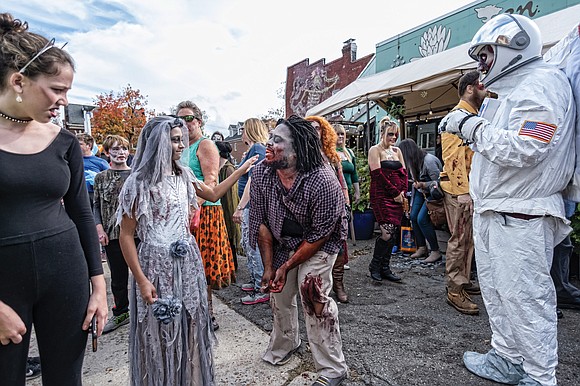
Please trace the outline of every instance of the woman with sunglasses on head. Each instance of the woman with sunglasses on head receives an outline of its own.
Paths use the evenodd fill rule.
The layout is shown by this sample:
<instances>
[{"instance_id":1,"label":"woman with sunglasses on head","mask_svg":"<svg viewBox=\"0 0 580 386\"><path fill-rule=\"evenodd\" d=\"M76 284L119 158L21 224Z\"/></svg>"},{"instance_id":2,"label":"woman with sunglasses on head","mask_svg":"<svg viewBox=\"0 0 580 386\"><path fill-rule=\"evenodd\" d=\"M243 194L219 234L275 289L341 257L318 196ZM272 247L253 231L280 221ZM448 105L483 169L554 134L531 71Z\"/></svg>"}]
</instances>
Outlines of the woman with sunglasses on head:
<instances>
[{"instance_id":1,"label":"woman with sunglasses on head","mask_svg":"<svg viewBox=\"0 0 580 386\"><path fill-rule=\"evenodd\" d=\"M376 281L387 280L397 282L402 280L390 270L390 261L392 250L401 222L404 211L408 205L405 195L407 188L407 172L401 151L395 146L399 133L399 126L386 117L380 120L381 137L380 142L369 149L368 158L371 179L370 194L370 200L374 215L380 227L381 234L376 241L372 259L369 268L371 278Z\"/></svg>"},{"instance_id":2,"label":"woman with sunglasses on head","mask_svg":"<svg viewBox=\"0 0 580 386\"><path fill-rule=\"evenodd\" d=\"M43 385L80 385L88 329L92 319L96 317L99 336L105 324L107 315L106 289L97 234L85 185L83 161L79 143L73 134L51 123L51 119L57 116L59 108L68 104L67 98L74 76L74 62L70 55L43 36L28 31L28 24L3 13L0 17L0 166L0 264L0 384L23 385L32 325L35 331L42 364Z\"/></svg>"},{"instance_id":3,"label":"woman with sunglasses on head","mask_svg":"<svg viewBox=\"0 0 580 386\"><path fill-rule=\"evenodd\" d=\"M347 207L346 210L346 215L350 215L350 200L347 186L339 156L336 149L337 137L333 127L325 118L318 116L309 116L304 119L309 121L316 131L320 139L323 158L326 164L331 167L337 177L342 189ZM344 303L348 303L348 296L344 288L343 278L344 276L344 266L347 259L347 245L346 240L343 240L341 248L339 251L332 270L333 288L339 302Z\"/></svg>"},{"instance_id":4,"label":"woman with sunglasses on head","mask_svg":"<svg viewBox=\"0 0 580 386\"><path fill-rule=\"evenodd\" d=\"M211 299L212 290L224 288L235 282L235 266L232 253L229 244L227 230L220 201L210 202L198 199L201 209L199 226L192 230L202 253L208 285L208 298L210 302L210 310L213 314ZM214 186L218 183L219 173L219 153L215 143L205 136L202 130L203 124L202 112L196 104L190 101L182 101L177 106L176 110L177 116L185 121L188 129L189 145L184 154L184 163L190 167L197 179L209 186ZM214 329L218 330L219 324L214 319Z\"/></svg>"},{"instance_id":5,"label":"woman with sunglasses on head","mask_svg":"<svg viewBox=\"0 0 580 386\"><path fill-rule=\"evenodd\" d=\"M417 250L410 258L420 258L427 255L427 250L426 241L428 241L431 251L425 260L421 261L425 263L432 263L436 262L442 258L439 248L436 233L430 218L425 195L429 195L429 188L433 181L437 181L442 170L442 165L437 157L418 147L415 141L411 139L405 139L398 145L402 153L413 181L413 191L411 201L411 205L410 218L414 233L417 246Z\"/></svg>"},{"instance_id":6,"label":"woman with sunglasses on head","mask_svg":"<svg viewBox=\"0 0 580 386\"><path fill-rule=\"evenodd\" d=\"M159 116L148 121L140 134L131 174L126 181L119 196L119 207L116 220L120 223L120 244L126 261L133 275L130 297L130 326L129 349L131 385L138 386L185 385L202 386L215 385L212 346L214 336L207 294L207 285L199 248L189 229L191 212L198 208L197 197L215 202L228 191L241 175L251 167L256 158L248 161L217 186L209 186L197 180L190 169L179 162L187 141L187 130L183 121L174 117ZM141 241L137 250L134 237L135 231Z\"/></svg>"}]
</instances>

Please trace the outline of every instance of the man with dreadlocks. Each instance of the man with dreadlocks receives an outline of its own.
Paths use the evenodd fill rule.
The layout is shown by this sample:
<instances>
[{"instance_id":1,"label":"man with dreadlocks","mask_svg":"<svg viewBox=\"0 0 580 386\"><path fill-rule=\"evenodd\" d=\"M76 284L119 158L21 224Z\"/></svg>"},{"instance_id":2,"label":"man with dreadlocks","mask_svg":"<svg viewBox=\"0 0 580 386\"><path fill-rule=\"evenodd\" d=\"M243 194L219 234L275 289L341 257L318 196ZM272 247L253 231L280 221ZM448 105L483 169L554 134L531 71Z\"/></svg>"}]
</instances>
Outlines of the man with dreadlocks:
<instances>
[{"instance_id":1,"label":"man with dreadlocks","mask_svg":"<svg viewBox=\"0 0 580 386\"><path fill-rule=\"evenodd\" d=\"M264 162L253 169L252 178L251 203L250 222L250 243L259 247L264 265L264 274L262 280L262 292L271 292L271 303L274 321L268 348L263 356L264 360L275 365L282 365L288 362L300 345L296 296L300 293L309 343L318 376L313 386L338 386L347 376L347 367L343 353L336 302L329 296L332 285L332 268L347 231L345 200L340 184L332 171L324 165L319 138L314 128L308 121L294 115L285 120L279 120L267 143Z\"/></svg>"}]
</instances>

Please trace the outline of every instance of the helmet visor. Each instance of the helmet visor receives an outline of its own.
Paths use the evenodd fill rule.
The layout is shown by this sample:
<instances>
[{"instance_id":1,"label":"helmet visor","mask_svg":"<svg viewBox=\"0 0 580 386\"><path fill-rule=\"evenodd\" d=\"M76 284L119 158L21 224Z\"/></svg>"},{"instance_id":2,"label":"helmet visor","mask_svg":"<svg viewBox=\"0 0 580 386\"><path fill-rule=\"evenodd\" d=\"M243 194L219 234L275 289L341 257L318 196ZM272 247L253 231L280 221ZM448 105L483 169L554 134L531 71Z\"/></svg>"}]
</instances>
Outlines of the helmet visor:
<instances>
[{"instance_id":1,"label":"helmet visor","mask_svg":"<svg viewBox=\"0 0 580 386\"><path fill-rule=\"evenodd\" d=\"M477 61L477 53L478 49L486 45L498 46L502 46L518 50L522 50L528 46L530 40L528 35L515 18L508 14L501 14L487 21L474 36L471 42L471 47L468 54Z\"/></svg>"}]
</instances>

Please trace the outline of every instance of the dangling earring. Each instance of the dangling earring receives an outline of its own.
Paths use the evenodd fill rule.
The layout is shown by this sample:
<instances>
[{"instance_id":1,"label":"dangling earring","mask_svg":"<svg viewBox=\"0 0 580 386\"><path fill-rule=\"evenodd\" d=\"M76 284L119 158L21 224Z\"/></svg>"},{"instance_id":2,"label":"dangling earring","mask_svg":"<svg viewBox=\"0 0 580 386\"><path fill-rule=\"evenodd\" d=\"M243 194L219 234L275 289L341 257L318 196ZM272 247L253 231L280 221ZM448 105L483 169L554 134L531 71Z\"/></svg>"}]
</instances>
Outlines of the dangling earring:
<instances>
[{"instance_id":1,"label":"dangling earring","mask_svg":"<svg viewBox=\"0 0 580 386\"><path fill-rule=\"evenodd\" d=\"M20 95L17 95L16 100L18 103L22 103L22 99Z\"/></svg>"}]
</instances>

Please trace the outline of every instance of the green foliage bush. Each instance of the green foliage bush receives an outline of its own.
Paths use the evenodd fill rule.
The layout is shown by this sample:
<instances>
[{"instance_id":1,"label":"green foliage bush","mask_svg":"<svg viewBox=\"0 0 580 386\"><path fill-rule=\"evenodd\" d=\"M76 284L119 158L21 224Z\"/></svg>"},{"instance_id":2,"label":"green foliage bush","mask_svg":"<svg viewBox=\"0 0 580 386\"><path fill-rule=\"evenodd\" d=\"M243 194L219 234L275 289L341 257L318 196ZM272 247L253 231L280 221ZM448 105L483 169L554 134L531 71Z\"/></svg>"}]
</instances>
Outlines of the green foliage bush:
<instances>
[{"instance_id":1,"label":"green foliage bush","mask_svg":"<svg viewBox=\"0 0 580 386\"><path fill-rule=\"evenodd\" d=\"M359 180L360 192L360 200L352 206L353 211L363 212L370 207L370 171L368 165L368 159L367 155L359 151L355 153L357 168L357 172Z\"/></svg>"}]
</instances>

